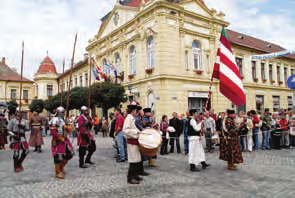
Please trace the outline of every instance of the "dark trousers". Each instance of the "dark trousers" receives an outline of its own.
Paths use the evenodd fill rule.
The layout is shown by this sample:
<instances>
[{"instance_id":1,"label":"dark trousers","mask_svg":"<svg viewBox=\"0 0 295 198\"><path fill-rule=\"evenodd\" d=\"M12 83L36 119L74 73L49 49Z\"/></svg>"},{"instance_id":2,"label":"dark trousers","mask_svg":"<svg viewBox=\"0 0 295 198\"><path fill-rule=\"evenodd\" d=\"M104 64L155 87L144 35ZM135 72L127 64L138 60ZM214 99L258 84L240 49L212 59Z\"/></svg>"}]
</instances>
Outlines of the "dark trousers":
<instances>
[{"instance_id":1,"label":"dark trousers","mask_svg":"<svg viewBox=\"0 0 295 198\"><path fill-rule=\"evenodd\" d=\"M206 144L206 148L209 150L213 150L214 148L213 149L212 138L212 134L211 130L209 131L205 131Z\"/></svg>"},{"instance_id":2,"label":"dark trousers","mask_svg":"<svg viewBox=\"0 0 295 198\"><path fill-rule=\"evenodd\" d=\"M139 163L129 163L129 167L127 177L129 179L131 179L135 177L139 176L141 165L142 162L137 162Z\"/></svg>"},{"instance_id":3,"label":"dark trousers","mask_svg":"<svg viewBox=\"0 0 295 198\"><path fill-rule=\"evenodd\" d=\"M167 138L163 136L162 139L162 143L161 147L160 152L161 155L168 154L168 150L167 152L168 148L167 149L168 145L168 139Z\"/></svg>"},{"instance_id":4,"label":"dark trousers","mask_svg":"<svg viewBox=\"0 0 295 198\"><path fill-rule=\"evenodd\" d=\"M170 153L174 153L174 142L176 142L177 152L180 153L181 153L180 142L179 137L173 137L171 138L170 139Z\"/></svg>"},{"instance_id":5,"label":"dark trousers","mask_svg":"<svg viewBox=\"0 0 295 198\"><path fill-rule=\"evenodd\" d=\"M280 149L281 147L280 142L281 140L281 136L277 136L273 135L272 138L274 146L274 149Z\"/></svg>"},{"instance_id":6,"label":"dark trousers","mask_svg":"<svg viewBox=\"0 0 295 198\"><path fill-rule=\"evenodd\" d=\"M90 145L88 146L80 146L79 149L79 161L80 165L84 164L84 158L86 154L87 149L88 151L88 155L87 153L86 161L92 160L91 159L91 158L93 154L96 150L96 146L95 141L91 140L90 143Z\"/></svg>"},{"instance_id":7,"label":"dark trousers","mask_svg":"<svg viewBox=\"0 0 295 198\"><path fill-rule=\"evenodd\" d=\"M13 157L14 163L15 168L21 166L27 155L28 155L29 151L24 149L23 145L21 145L21 149L18 151L14 151ZM21 153L20 155L20 151L22 151Z\"/></svg>"},{"instance_id":8,"label":"dark trousers","mask_svg":"<svg viewBox=\"0 0 295 198\"><path fill-rule=\"evenodd\" d=\"M68 160L66 161L70 160L73 156L73 154L66 146L66 153L63 155L59 156L59 154L57 154L53 157L54 161L54 164L59 164L63 161L61 160Z\"/></svg>"}]
</instances>

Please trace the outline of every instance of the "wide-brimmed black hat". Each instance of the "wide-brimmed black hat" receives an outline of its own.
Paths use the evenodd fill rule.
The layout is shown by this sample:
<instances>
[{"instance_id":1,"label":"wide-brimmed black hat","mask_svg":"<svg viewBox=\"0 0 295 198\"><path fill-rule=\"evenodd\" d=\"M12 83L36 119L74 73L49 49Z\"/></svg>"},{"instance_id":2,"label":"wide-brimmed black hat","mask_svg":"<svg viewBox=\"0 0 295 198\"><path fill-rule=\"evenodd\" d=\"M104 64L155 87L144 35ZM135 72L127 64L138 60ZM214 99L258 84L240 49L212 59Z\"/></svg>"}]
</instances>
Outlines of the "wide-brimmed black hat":
<instances>
[{"instance_id":1,"label":"wide-brimmed black hat","mask_svg":"<svg viewBox=\"0 0 295 198\"><path fill-rule=\"evenodd\" d=\"M227 114L235 114L235 110L232 110L228 109L227 112Z\"/></svg>"},{"instance_id":2,"label":"wide-brimmed black hat","mask_svg":"<svg viewBox=\"0 0 295 198\"><path fill-rule=\"evenodd\" d=\"M139 111L143 109L142 108L141 106L137 106L137 110Z\"/></svg>"},{"instance_id":3,"label":"wide-brimmed black hat","mask_svg":"<svg viewBox=\"0 0 295 198\"><path fill-rule=\"evenodd\" d=\"M144 113L150 113L151 112L151 108L145 108L143 109Z\"/></svg>"},{"instance_id":4,"label":"wide-brimmed black hat","mask_svg":"<svg viewBox=\"0 0 295 198\"><path fill-rule=\"evenodd\" d=\"M197 112L197 110L195 109L191 109L190 111L189 109L189 113L192 117L193 114Z\"/></svg>"},{"instance_id":5,"label":"wide-brimmed black hat","mask_svg":"<svg viewBox=\"0 0 295 198\"><path fill-rule=\"evenodd\" d=\"M131 110L136 110L138 106L137 105L136 101L132 101L128 106L127 104L127 108Z\"/></svg>"}]
</instances>

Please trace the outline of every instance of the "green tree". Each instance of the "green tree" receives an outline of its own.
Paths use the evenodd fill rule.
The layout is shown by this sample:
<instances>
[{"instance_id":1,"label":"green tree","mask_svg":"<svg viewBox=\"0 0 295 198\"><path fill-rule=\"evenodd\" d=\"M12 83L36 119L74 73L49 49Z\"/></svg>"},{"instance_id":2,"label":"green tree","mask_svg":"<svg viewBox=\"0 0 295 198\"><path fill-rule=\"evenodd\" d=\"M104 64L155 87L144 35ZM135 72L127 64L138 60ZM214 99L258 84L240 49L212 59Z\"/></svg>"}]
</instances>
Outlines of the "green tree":
<instances>
[{"instance_id":1,"label":"green tree","mask_svg":"<svg viewBox=\"0 0 295 198\"><path fill-rule=\"evenodd\" d=\"M61 93L57 94L51 97L45 101L44 102L44 108L48 111L52 113L54 113L54 110L58 107L60 106L60 94ZM66 96L67 92L64 92L63 95L63 100L62 105L63 107L66 103Z\"/></svg>"},{"instance_id":2,"label":"green tree","mask_svg":"<svg viewBox=\"0 0 295 198\"><path fill-rule=\"evenodd\" d=\"M106 118L108 117L107 115L107 111L111 108L115 108L119 106L122 103L126 102L127 100L124 87L118 84L117 84L110 82L104 82L100 83L94 83L91 87L91 97L92 101L94 101L96 105L102 108L103 108L103 113Z\"/></svg>"},{"instance_id":3,"label":"green tree","mask_svg":"<svg viewBox=\"0 0 295 198\"><path fill-rule=\"evenodd\" d=\"M34 99L29 106L30 111L32 112L36 111L40 113L43 112L44 107L44 103L43 100L39 99Z\"/></svg>"},{"instance_id":4,"label":"green tree","mask_svg":"<svg viewBox=\"0 0 295 198\"><path fill-rule=\"evenodd\" d=\"M7 103L9 112L9 117L11 117L11 115L15 114L16 110L17 106L18 108L18 103L14 100L12 100Z\"/></svg>"}]
</instances>

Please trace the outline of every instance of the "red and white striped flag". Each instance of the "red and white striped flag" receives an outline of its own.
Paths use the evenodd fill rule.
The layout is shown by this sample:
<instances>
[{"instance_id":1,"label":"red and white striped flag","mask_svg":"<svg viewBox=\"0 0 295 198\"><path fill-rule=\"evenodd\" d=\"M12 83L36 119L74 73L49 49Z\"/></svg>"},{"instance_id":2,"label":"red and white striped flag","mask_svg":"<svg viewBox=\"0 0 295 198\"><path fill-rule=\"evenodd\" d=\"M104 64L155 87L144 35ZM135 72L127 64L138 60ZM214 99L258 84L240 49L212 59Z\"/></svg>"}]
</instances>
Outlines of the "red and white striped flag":
<instances>
[{"instance_id":1,"label":"red and white striped flag","mask_svg":"<svg viewBox=\"0 0 295 198\"><path fill-rule=\"evenodd\" d=\"M220 39L220 46L218 50L217 55L219 59L216 64L215 62L212 78L218 79L220 82L220 92L237 106L241 106L246 103L246 96L239 70L236 63L230 44L228 40L228 37L224 28L223 27Z\"/></svg>"}]
</instances>

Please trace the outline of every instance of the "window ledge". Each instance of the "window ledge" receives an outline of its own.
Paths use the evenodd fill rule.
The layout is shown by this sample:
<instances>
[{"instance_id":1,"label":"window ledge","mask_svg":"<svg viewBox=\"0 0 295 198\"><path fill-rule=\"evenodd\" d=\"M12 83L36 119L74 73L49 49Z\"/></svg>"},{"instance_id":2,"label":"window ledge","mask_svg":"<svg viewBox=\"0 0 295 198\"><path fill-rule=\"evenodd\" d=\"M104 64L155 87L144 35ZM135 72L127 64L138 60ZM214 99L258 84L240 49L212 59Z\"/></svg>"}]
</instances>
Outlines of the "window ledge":
<instances>
[{"instance_id":1,"label":"window ledge","mask_svg":"<svg viewBox=\"0 0 295 198\"><path fill-rule=\"evenodd\" d=\"M283 85L283 81L279 81L280 86L282 83Z\"/></svg>"},{"instance_id":2,"label":"window ledge","mask_svg":"<svg viewBox=\"0 0 295 198\"><path fill-rule=\"evenodd\" d=\"M271 83L275 83L275 80L271 80Z\"/></svg>"},{"instance_id":3,"label":"window ledge","mask_svg":"<svg viewBox=\"0 0 295 198\"><path fill-rule=\"evenodd\" d=\"M151 68L147 68L146 67L145 72L149 74L153 72L154 68L153 67Z\"/></svg>"},{"instance_id":4,"label":"window ledge","mask_svg":"<svg viewBox=\"0 0 295 198\"><path fill-rule=\"evenodd\" d=\"M48 100L49 99L53 96L47 96Z\"/></svg>"},{"instance_id":5,"label":"window ledge","mask_svg":"<svg viewBox=\"0 0 295 198\"><path fill-rule=\"evenodd\" d=\"M253 78L254 83L255 82L258 82L258 78Z\"/></svg>"},{"instance_id":6,"label":"window ledge","mask_svg":"<svg viewBox=\"0 0 295 198\"><path fill-rule=\"evenodd\" d=\"M134 78L135 74L128 74L128 78L130 79Z\"/></svg>"},{"instance_id":7,"label":"window ledge","mask_svg":"<svg viewBox=\"0 0 295 198\"><path fill-rule=\"evenodd\" d=\"M25 103L28 103L28 99L24 99Z\"/></svg>"},{"instance_id":8,"label":"window ledge","mask_svg":"<svg viewBox=\"0 0 295 198\"><path fill-rule=\"evenodd\" d=\"M262 82L265 83L267 82L267 79L263 79Z\"/></svg>"},{"instance_id":9,"label":"window ledge","mask_svg":"<svg viewBox=\"0 0 295 198\"><path fill-rule=\"evenodd\" d=\"M197 74L201 74L205 71L202 69L194 69L194 72Z\"/></svg>"},{"instance_id":10,"label":"window ledge","mask_svg":"<svg viewBox=\"0 0 295 198\"><path fill-rule=\"evenodd\" d=\"M38 99L38 96L34 96L34 99Z\"/></svg>"}]
</instances>

